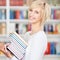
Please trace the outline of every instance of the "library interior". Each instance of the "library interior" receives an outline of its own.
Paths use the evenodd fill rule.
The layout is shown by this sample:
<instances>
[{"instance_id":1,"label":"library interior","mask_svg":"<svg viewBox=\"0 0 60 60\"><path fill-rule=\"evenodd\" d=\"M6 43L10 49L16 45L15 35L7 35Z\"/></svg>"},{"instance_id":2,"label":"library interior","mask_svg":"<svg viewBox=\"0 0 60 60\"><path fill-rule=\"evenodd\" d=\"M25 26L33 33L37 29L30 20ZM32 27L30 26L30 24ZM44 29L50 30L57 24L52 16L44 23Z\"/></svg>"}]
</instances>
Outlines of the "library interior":
<instances>
[{"instance_id":1,"label":"library interior","mask_svg":"<svg viewBox=\"0 0 60 60\"><path fill-rule=\"evenodd\" d=\"M0 42L2 42L6 43L10 42L9 39L9 33L14 32L15 32L19 35L23 36L27 31L31 31L31 25L27 23L29 23L28 18L28 10L29 6L32 2L33 1L35 0L0 0ZM48 43L47 44L47 48L44 54L44 55L43 59L46 60L60 60L60 0L43 0L46 1L49 5L50 3L51 11L50 19L47 20L44 25L43 29L46 34ZM1 50L0 53L0 60L9 60L4 54Z\"/></svg>"}]
</instances>

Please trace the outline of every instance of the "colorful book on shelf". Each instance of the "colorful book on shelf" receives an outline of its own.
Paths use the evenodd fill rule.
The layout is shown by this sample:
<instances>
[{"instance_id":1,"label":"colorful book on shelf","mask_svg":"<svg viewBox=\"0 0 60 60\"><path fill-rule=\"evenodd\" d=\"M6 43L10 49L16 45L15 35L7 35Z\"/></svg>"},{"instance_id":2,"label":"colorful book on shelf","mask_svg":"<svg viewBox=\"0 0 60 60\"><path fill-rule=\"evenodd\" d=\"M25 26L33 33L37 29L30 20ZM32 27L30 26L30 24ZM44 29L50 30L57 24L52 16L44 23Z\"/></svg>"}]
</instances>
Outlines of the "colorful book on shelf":
<instances>
[{"instance_id":1,"label":"colorful book on shelf","mask_svg":"<svg viewBox=\"0 0 60 60\"><path fill-rule=\"evenodd\" d=\"M6 10L4 9L0 9L0 19L6 19Z\"/></svg>"},{"instance_id":2,"label":"colorful book on shelf","mask_svg":"<svg viewBox=\"0 0 60 60\"><path fill-rule=\"evenodd\" d=\"M54 19L54 9L51 9L51 19Z\"/></svg>"},{"instance_id":3,"label":"colorful book on shelf","mask_svg":"<svg viewBox=\"0 0 60 60\"><path fill-rule=\"evenodd\" d=\"M6 0L0 0L0 6L6 6Z\"/></svg>"},{"instance_id":4,"label":"colorful book on shelf","mask_svg":"<svg viewBox=\"0 0 60 60\"><path fill-rule=\"evenodd\" d=\"M23 6L24 3L23 0L10 0L10 6Z\"/></svg>"},{"instance_id":5,"label":"colorful book on shelf","mask_svg":"<svg viewBox=\"0 0 60 60\"><path fill-rule=\"evenodd\" d=\"M11 44L6 48L9 49L16 57L16 58L20 59L19 60L23 58L25 54L26 49L28 45L27 42L26 42L15 32L11 33L9 35L10 39L11 38L10 42L11 40Z\"/></svg>"},{"instance_id":6,"label":"colorful book on shelf","mask_svg":"<svg viewBox=\"0 0 60 60\"><path fill-rule=\"evenodd\" d=\"M44 54L47 55L45 54L50 54L50 42L48 42L47 47L47 48Z\"/></svg>"},{"instance_id":7,"label":"colorful book on shelf","mask_svg":"<svg viewBox=\"0 0 60 60\"><path fill-rule=\"evenodd\" d=\"M20 12L21 11L17 10L15 12L15 19L20 19Z\"/></svg>"},{"instance_id":8,"label":"colorful book on shelf","mask_svg":"<svg viewBox=\"0 0 60 60\"><path fill-rule=\"evenodd\" d=\"M59 41L56 45L56 54L60 55L60 43Z\"/></svg>"},{"instance_id":9,"label":"colorful book on shelf","mask_svg":"<svg viewBox=\"0 0 60 60\"><path fill-rule=\"evenodd\" d=\"M55 9L54 12L54 19L60 19L60 9Z\"/></svg>"},{"instance_id":10,"label":"colorful book on shelf","mask_svg":"<svg viewBox=\"0 0 60 60\"><path fill-rule=\"evenodd\" d=\"M55 42L51 42L50 45L50 54L56 54L56 43Z\"/></svg>"},{"instance_id":11,"label":"colorful book on shelf","mask_svg":"<svg viewBox=\"0 0 60 60\"><path fill-rule=\"evenodd\" d=\"M14 19L15 18L15 14L14 10L10 10L10 19Z\"/></svg>"}]
</instances>

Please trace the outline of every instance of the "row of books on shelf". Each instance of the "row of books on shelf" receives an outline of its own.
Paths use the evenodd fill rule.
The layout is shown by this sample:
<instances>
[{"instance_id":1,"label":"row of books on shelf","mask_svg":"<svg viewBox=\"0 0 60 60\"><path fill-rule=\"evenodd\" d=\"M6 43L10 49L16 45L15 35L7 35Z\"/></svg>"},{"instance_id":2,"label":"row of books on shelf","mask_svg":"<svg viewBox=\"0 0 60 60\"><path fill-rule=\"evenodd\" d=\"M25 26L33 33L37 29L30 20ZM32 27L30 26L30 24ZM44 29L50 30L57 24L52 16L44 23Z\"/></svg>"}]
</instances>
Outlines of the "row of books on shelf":
<instances>
[{"instance_id":1,"label":"row of books on shelf","mask_svg":"<svg viewBox=\"0 0 60 60\"><path fill-rule=\"evenodd\" d=\"M11 6L18 6L29 5L27 4L31 1L25 0L9 0L10 7ZM7 0L0 0L0 6L6 6L6 4Z\"/></svg>"},{"instance_id":2,"label":"row of books on shelf","mask_svg":"<svg viewBox=\"0 0 60 60\"><path fill-rule=\"evenodd\" d=\"M14 31L15 31L19 34L23 34L27 32L27 31L31 31L31 25L29 24L25 24L19 23L21 24L15 23L17 24L12 23L14 26L13 25ZM50 34L60 34L60 24L45 24L43 30L44 28L45 33ZM3 31L5 34L6 28L6 24L4 23L0 23L0 34L3 34ZM10 27L12 27L11 23L10 25ZM13 29L12 30L13 32Z\"/></svg>"},{"instance_id":3,"label":"row of books on shelf","mask_svg":"<svg viewBox=\"0 0 60 60\"><path fill-rule=\"evenodd\" d=\"M28 10L10 10L10 19L28 19ZM56 9L53 9L52 7L51 12L51 19L56 20L60 20L60 8ZM6 19L6 9L0 9L0 19Z\"/></svg>"},{"instance_id":4,"label":"row of books on shelf","mask_svg":"<svg viewBox=\"0 0 60 60\"><path fill-rule=\"evenodd\" d=\"M10 10L10 19L28 19L28 11L26 10L19 10L21 11L17 10ZM4 9L0 9L0 17L1 21L2 19L6 19L6 10Z\"/></svg>"},{"instance_id":5,"label":"row of books on shelf","mask_svg":"<svg viewBox=\"0 0 60 60\"><path fill-rule=\"evenodd\" d=\"M45 50L45 55L51 54L55 54L60 55L60 42L56 43L58 42L48 42L46 52Z\"/></svg>"},{"instance_id":6,"label":"row of books on shelf","mask_svg":"<svg viewBox=\"0 0 60 60\"><path fill-rule=\"evenodd\" d=\"M28 19L28 11L26 10L10 10L10 19Z\"/></svg>"},{"instance_id":7,"label":"row of books on shelf","mask_svg":"<svg viewBox=\"0 0 60 60\"><path fill-rule=\"evenodd\" d=\"M44 28L45 33L50 34L60 34L60 24L45 24L43 30ZM15 31L20 34L23 34L28 31L31 31L31 25L25 24L16 24L15 27Z\"/></svg>"},{"instance_id":8,"label":"row of books on shelf","mask_svg":"<svg viewBox=\"0 0 60 60\"><path fill-rule=\"evenodd\" d=\"M27 32L27 31L31 31L31 25L21 24L16 24L15 27L15 32L17 32L19 34L23 34Z\"/></svg>"},{"instance_id":9,"label":"row of books on shelf","mask_svg":"<svg viewBox=\"0 0 60 60\"><path fill-rule=\"evenodd\" d=\"M44 27L44 31L49 34L60 34L60 24L59 23L57 24L45 24Z\"/></svg>"},{"instance_id":10,"label":"row of books on shelf","mask_svg":"<svg viewBox=\"0 0 60 60\"><path fill-rule=\"evenodd\" d=\"M51 19L56 19L60 20L60 8L55 8L57 9L52 8L51 11Z\"/></svg>"}]
</instances>

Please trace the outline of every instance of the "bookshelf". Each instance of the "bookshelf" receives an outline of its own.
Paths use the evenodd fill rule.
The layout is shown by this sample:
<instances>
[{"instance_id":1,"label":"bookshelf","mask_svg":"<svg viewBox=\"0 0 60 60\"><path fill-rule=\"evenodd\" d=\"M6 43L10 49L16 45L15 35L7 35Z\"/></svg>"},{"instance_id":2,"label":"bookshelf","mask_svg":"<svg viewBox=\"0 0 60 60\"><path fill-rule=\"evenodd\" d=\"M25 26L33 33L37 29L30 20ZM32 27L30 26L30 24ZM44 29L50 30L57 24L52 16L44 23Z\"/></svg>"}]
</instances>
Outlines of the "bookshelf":
<instances>
[{"instance_id":1,"label":"bookshelf","mask_svg":"<svg viewBox=\"0 0 60 60\"><path fill-rule=\"evenodd\" d=\"M0 6L0 10L4 9L3 10L6 10L5 16L6 15L6 18L3 19L0 19L0 23L5 23L6 24L6 27L4 31L6 31L4 34L0 34L0 40L1 42L10 42L8 41L9 38L7 38L9 36L9 32L17 31L15 30L16 29L16 25L18 25L19 27L18 29L22 26L24 28L21 29L25 31L22 31L21 35L23 35L22 33L25 33L27 31L27 29L30 30L30 26L26 27L29 22L28 20L28 18L25 18L23 17L23 18L21 18L22 16L21 17L20 16L16 18L16 17L12 17L12 19L10 19L10 12L12 10L14 12L14 11L19 11L19 12L23 10L24 11L28 10L29 7L27 5L29 5L29 3L28 2L30 2L30 1L27 1L28 0L24 1L24 4L21 4L21 5L16 5L16 6L15 5L11 6L11 4L10 1L12 1L12 0L6 0L6 2L5 5ZM57 42L57 43L60 42L59 40L60 40L60 28L59 28L59 33L56 32L55 33L53 33L51 31L48 31L46 32L47 38L48 38L48 42ZM43 58L44 58L44 60L60 60L60 55L54 54L52 55L52 54L50 54L48 55L47 53ZM60 24L60 19L54 19L52 18L52 19L48 19L48 21L47 20L45 24L52 24L52 25L55 25L55 24ZM60 9L60 6L51 6L51 9ZM2 60L2 58L4 57L4 55L0 55L1 60ZM25 12L24 13L20 13L24 15ZM7 60L7 59L4 59L4 60ZM19 15L19 13L17 13ZM23 1L23 0L20 1ZM23 24L21 25L21 24ZM26 24L24 25L24 24ZM19 33L21 32L21 31ZM31 0L32 1L32 0ZM27 1L27 2L26 1ZM17 2L18 3L18 2ZM23 3L23 2L22 3ZM53 29L54 29L54 28ZM6 57L5 57L6 58Z\"/></svg>"}]
</instances>

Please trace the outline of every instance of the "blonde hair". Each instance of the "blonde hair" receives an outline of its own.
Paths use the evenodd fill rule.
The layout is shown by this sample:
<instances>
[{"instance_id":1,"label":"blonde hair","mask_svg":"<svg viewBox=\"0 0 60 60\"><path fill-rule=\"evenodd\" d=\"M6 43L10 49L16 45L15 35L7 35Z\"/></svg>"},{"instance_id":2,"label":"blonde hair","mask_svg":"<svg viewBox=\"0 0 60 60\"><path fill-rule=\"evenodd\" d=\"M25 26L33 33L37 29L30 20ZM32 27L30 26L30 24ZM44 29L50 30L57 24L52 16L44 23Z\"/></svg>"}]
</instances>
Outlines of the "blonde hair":
<instances>
[{"instance_id":1,"label":"blonde hair","mask_svg":"<svg viewBox=\"0 0 60 60\"><path fill-rule=\"evenodd\" d=\"M44 1L36 0L35 2L34 0L30 6L30 8L37 7L39 7L43 9L44 13L42 17L42 21L43 19L42 23L43 23L47 20L50 19L51 12L50 5Z\"/></svg>"}]
</instances>

